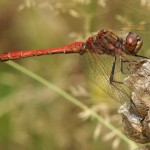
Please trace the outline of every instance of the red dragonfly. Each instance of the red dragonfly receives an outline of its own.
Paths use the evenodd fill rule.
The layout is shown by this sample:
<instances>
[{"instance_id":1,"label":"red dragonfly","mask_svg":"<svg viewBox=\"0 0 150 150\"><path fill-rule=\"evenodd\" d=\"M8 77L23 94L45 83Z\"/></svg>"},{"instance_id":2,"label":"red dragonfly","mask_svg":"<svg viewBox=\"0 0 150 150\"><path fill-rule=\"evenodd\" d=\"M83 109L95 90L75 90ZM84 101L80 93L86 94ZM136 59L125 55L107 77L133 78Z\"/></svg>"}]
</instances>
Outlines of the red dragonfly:
<instances>
[{"instance_id":1,"label":"red dragonfly","mask_svg":"<svg viewBox=\"0 0 150 150\"><path fill-rule=\"evenodd\" d=\"M98 85L98 86L112 97L118 101L120 102L129 100L130 98L124 85L120 82L116 80L115 82L114 77L116 70L117 62L118 58L122 58L120 59L121 61L120 70L123 74L123 62L128 62L131 64L134 62L127 57L128 56L133 56L142 57L144 56L137 55L138 51L141 49L143 42L140 36L135 33L131 32L128 33L125 39L124 39L120 37L110 29L104 29L92 36L87 39L86 42L75 42L69 45L63 47L57 48L46 49L38 50L29 50L17 51L6 53L0 54L0 59L1 61L5 61L12 60L20 58L25 58L35 56L47 55L52 54L66 54L77 53L81 55L85 58L83 63L85 63L86 70L88 70L89 77L90 77L92 81ZM107 56L105 59L105 55L113 58L112 67L107 60L109 60ZM105 82L109 83L111 84L105 84L107 83Z\"/></svg>"}]
</instances>

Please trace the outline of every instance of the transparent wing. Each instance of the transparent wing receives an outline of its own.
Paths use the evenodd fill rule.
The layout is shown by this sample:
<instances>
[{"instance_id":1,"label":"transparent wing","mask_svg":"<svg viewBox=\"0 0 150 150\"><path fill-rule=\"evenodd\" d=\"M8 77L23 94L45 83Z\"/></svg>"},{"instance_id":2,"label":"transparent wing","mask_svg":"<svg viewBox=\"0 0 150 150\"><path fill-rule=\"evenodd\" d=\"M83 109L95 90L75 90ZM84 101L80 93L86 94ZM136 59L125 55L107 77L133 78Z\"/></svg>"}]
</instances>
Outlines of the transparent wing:
<instances>
[{"instance_id":1,"label":"transparent wing","mask_svg":"<svg viewBox=\"0 0 150 150\"><path fill-rule=\"evenodd\" d=\"M112 65L114 58L110 56L104 55L100 55L93 53L88 52L82 56L82 62L84 70L87 72L87 76L101 89L106 93L112 97L112 98L121 103L122 103L129 100L129 91L125 85L123 84L113 82L113 84L110 84L109 80L110 76L110 72L111 72ZM117 81L123 81L123 77L119 70L120 70L120 67L117 61L116 63L116 67L115 72L118 72L114 75L114 79Z\"/></svg>"}]
</instances>

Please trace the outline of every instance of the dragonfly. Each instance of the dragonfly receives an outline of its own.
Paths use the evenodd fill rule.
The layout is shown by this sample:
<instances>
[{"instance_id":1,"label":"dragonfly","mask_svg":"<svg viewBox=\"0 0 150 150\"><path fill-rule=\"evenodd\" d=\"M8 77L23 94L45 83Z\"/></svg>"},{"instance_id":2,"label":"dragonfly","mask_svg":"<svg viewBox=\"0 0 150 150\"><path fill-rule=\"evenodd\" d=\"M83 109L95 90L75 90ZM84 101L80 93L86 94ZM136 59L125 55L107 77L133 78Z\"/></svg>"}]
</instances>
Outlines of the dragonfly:
<instances>
[{"instance_id":1,"label":"dragonfly","mask_svg":"<svg viewBox=\"0 0 150 150\"><path fill-rule=\"evenodd\" d=\"M134 61L130 60L128 56L141 57L145 57L137 54L141 48L143 44L143 40L140 36L133 32L129 32L124 39L118 35L113 31L110 29L103 29L98 32L98 33L91 36L84 42L82 41L75 42L65 46L58 48L54 48L38 50L28 50L14 51L0 54L0 61L4 62L5 61L36 56L55 54L71 54L75 53L80 55L80 56L84 58L82 62L85 69L88 73L89 74L89 78L101 89L108 94L117 101L122 102L126 101L130 99L128 92L122 82L118 81L114 79L115 74L118 63L118 57L120 61L120 72L122 73L124 72L123 65L125 62L129 62L129 64L134 64ZM110 65L109 61L110 57L113 58L113 59Z\"/></svg>"}]
</instances>

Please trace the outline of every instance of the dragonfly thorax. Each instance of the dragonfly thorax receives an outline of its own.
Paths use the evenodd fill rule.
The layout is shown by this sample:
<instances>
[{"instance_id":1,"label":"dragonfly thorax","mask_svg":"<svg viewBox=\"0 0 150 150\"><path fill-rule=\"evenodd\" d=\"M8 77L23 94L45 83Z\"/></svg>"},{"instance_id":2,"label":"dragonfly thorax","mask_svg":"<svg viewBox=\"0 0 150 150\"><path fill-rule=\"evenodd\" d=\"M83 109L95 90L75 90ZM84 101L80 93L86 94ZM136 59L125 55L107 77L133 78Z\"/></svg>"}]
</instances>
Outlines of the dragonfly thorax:
<instances>
[{"instance_id":1,"label":"dragonfly thorax","mask_svg":"<svg viewBox=\"0 0 150 150\"><path fill-rule=\"evenodd\" d=\"M103 29L105 30L101 30L96 36L89 37L87 41L86 42L86 48L91 52L101 54L105 54L114 56L116 55L120 55L121 52L122 54L122 49L123 39L121 38L116 34L110 30L107 29Z\"/></svg>"}]
</instances>

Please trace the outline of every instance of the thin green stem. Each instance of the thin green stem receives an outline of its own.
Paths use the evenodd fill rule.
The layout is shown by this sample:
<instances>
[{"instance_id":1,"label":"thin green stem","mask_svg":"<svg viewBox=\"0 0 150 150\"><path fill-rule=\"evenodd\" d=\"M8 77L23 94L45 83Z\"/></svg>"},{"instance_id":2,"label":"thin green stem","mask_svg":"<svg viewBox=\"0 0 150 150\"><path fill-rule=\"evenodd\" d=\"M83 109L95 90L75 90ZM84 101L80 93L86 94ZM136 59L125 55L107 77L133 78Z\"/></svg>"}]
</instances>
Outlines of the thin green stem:
<instances>
[{"instance_id":1,"label":"thin green stem","mask_svg":"<svg viewBox=\"0 0 150 150\"><path fill-rule=\"evenodd\" d=\"M105 126L113 132L123 140L129 145L133 148L137 148L137 144L133 142L132 142L120 131L111 124L105 119L92 110L82 103L75 98L70 95L58 87L54 85L48 81L44 79L36 74L23 67L16 63L12 61L5 62L7 63L7 64L23 73L37 81L44 85L52 90L65 98L72 103L80 108L85 111L89 111L92 117L96 119Z\"/></svg>"}]
</instances>

